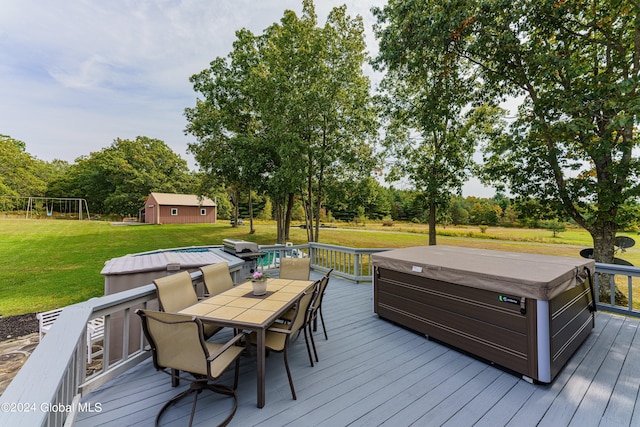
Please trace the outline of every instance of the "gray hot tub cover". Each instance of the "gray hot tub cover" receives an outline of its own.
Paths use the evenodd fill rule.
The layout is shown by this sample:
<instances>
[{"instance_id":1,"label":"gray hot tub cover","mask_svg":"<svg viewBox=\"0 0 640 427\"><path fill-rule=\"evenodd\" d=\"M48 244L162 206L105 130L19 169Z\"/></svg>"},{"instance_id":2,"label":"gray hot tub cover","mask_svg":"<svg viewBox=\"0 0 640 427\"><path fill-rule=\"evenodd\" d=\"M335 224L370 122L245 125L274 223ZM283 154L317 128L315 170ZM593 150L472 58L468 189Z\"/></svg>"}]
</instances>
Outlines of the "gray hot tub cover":
<instances>
[{"instance_id":1,"label":"gray hot tub cover","mask_svg":"<svg viewBox=\"0 0 640 427\"><path fill-rule=\"evenodd\" d=\"M595 269L595 261L588 259L510 252L447 246L421 246L398 249L373 254L373 266L452 283L517 296L547 301L571 288L582 284Z\"/></svg>"}]
</instances>

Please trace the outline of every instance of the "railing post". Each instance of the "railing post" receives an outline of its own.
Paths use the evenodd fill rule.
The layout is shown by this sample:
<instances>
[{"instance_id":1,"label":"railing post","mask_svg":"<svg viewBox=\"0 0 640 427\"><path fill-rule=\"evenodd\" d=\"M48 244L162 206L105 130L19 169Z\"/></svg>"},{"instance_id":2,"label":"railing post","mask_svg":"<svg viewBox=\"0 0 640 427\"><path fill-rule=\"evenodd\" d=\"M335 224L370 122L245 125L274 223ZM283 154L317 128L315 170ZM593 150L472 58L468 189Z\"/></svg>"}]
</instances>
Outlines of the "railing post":
<instances>
[{"instance_id":1,"label":"railing post","mask_svg":"<svg viewBox=\"0 0 640 427\"><path fill-rule=\"evenodd\" d=\"M359 253L356 252L354 255L354 269L355 283L359 283L360 273L360 257Z\"/></svg>"}]
</instances>

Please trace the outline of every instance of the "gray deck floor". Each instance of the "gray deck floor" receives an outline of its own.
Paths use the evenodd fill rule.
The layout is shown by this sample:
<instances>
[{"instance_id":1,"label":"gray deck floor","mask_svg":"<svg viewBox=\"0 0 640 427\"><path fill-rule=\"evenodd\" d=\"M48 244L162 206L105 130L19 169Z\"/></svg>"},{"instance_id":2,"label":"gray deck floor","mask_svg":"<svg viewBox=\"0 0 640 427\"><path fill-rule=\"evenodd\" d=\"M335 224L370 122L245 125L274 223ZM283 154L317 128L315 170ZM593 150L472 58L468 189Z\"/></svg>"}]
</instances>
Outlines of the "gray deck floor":
<instances>
[{"instance_id":1,"label":"gray deck floor","mask_svg":"<svg viewBox=\"0 0 640 427\"><path fill-rule=\"evenodd\" d=\"M503 426L640 426L640 407L637 403L640 384L640 341L639 320L600 312L596 319L596 328L550 385L533 385L518 377L381 319L373 313L371 284L355 284L332 277L323 304L329 339L325 340L320 329L315 336L320 361L313 368L309 364L303 338L297 340L289 355L298 400L292 400L281 354L273 353L267 359L267 405L261 409L256 408L256 385L255 358L242 358L238 410L230 426L307 426L311 425L328 426ZM85 397L84 402L101 405L101 412L79 414L76 426L98 426L153 425L157 411L168 399L186 387L171 388L169 377L153 368L148 360ZM230 398L208 393L199 397L194 425L217 425L230 407ZM174 426L187 424L192 400L188 398L166 411L160 425ZM232 383L230 372L220 382Z\"/></svg>"}]
</instances>

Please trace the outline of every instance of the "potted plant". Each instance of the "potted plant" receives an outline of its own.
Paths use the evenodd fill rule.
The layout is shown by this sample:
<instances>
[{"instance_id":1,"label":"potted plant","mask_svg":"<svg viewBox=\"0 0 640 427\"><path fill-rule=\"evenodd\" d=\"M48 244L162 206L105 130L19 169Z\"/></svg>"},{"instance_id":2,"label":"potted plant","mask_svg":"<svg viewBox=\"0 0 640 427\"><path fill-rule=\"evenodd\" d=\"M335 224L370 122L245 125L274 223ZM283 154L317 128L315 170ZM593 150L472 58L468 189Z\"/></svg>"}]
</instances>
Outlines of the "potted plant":
<instances>
[{"instance_id":1,"label":"potted plant","mask_svg":"<svg viewBox=\"0 0 640 427\"><path fill-rule=\"evenodd\" d=\"M267 280L269 278L268 274L259 271L255 271L250 277L252 285L253 295L262 295L266 294L266 290Z\"/></svg>"}]
</instances>

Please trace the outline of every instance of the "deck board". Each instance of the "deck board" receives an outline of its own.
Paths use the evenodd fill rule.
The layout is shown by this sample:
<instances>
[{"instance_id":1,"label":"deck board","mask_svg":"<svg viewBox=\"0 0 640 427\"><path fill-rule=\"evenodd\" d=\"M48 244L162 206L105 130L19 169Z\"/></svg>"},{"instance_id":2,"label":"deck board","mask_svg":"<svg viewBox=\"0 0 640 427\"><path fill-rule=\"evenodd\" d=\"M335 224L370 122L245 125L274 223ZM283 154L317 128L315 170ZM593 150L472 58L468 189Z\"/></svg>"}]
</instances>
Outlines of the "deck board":
<instances>
[{"instance_id":1,"label":"deck board","mask_svg":"<svg viewBox=\"0 0 640 427\"><path fill-rule=\"evenodd\" d=\"M636 349L640 349L640 341L639 322L634 319L625 319L625 327L633 336L629 348L625 348L621 349L623 360L623 364L607 406L602 417L602 425L632 425L637 424L638 420L636 418L636 423L632 423L631 418L635 406L637 411L638 394L640 389L640 382L638 379L638 372L640 365L640 352Z\"/></svg>"},{"instance_id":2,"label":"deck board","mask_svg":"<svg viewBox=\"0 0 640 427\"><path fill-rule=\"evenodd\" d=\"M290 352L290 363L298 400L292 400L281 354L271 353L266 361L266 406L260 410L256 406L255 358L241 358L238 410L230 426L296 426L303 425L336 426L408 425L427 426L573 425L584 427L591 425L631 426L640 422L640 407L637 403L640 390L637 373L640 368L640 320L599 312L595 328L550 385L531 384L514 375L461 352L379 318L373 313L371 285L348 282L334 277L330 282L323 304L329 339L325 341L320 322L315 337L319 360L315 367L310 367L303 337L298 338ZM75 426L100 426L153 425L156 413L168 399L187 387L185 381L179 388L172 388L168 376L154 369L149 359L85 397L83 402L100 403L103 409L101 413L80 413ZM214 425L225 417L232 400L224 396L204 394L199 398L194 426ZM192 406L189 398L168 410L162 418L162 426L177 426L186 424ZM220 378L223 383L232 383L232 371Z\"/></svg>"}]
</instances>

